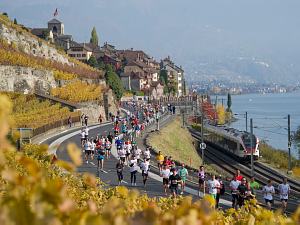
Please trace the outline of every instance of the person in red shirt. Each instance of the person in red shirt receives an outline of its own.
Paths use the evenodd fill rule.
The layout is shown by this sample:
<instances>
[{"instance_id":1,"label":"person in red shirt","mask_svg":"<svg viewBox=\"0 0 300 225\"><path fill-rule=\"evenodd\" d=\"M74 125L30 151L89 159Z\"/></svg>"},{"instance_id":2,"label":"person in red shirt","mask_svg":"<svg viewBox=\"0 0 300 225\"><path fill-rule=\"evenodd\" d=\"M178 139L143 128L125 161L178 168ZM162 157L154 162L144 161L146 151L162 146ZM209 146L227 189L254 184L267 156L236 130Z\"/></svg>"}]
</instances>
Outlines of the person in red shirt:
<instances>
[{"instance_id":1,"label":"person in red shirt","mask_svg":"<svg viewBox=\"0 0 300 225\"><path fill-rule=\"evenodd\" d=\"M240 174L240 170L237 169L236 172L235 176L237 181L240 181L241 182L243 178L244 177Z\"/></svg>"}]
</instances>

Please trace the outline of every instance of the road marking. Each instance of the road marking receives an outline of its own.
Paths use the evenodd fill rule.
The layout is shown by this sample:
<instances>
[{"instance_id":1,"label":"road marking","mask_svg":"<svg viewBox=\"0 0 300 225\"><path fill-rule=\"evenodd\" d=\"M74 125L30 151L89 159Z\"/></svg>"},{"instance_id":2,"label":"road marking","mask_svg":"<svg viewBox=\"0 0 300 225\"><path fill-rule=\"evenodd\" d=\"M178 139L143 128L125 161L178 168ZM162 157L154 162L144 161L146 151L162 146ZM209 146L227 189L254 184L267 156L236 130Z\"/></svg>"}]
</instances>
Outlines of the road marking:
<instances>
[{"instance_id":1,"label":"road marking","mask_svg":"<svg viewBox=\"0 0 300 225\"><path fill-rule=\"evenodd\" d=\"M95 166L96 166L95 163L91 162L92 165Z\"/></svg>"},{"instance_id":2,"label":"road marking","mask_svg":"<svg viewBox=\"0 0 300 225\"><path fill-rule=\"evenodd\" d=\"M129 183L123 180L122 183L128 184Z\"/></svg>"},{"instance_id":3,"label":"road marking","mask_svg":"<svg viewBox=\"0 0 300 225\"><path fill-rule=\"evenodd\" d=\"M108 172L104 170L101 171L107 174Z\"/></svg>"}]
</instances>

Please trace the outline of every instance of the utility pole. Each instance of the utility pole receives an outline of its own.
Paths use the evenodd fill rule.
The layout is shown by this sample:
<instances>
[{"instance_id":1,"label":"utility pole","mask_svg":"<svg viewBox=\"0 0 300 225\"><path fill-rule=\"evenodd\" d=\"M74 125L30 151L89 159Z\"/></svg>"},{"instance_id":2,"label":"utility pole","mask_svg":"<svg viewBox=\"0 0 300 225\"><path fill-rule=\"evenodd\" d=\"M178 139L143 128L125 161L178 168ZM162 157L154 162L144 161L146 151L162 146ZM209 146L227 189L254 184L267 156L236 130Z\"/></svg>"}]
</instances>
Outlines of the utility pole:
<instances>
[{"instance_id":1,"label":"utility pole","mask_svg":"<svg viewBox=\"0 0 300 225\"><path fill-rule=\"evenodd\" d=\"M204 137L203 133L204 135L203 129L204 131L204 126L203 122L204 124L203 111L201 106L201 144L205 143L204 142ZM203 147L201 148L202 152L202 163L204 166L204 152L205 148Z\"/></svg>"},{"instance_id":2,"label":"utility pole","mask_svg":"<svg viewBox=\"0 0 300 225\"><path fill-rule=\"evenodd\" d=\"M288 173L290 172L292 168L291 167L291 141L290 126L290 113L288 116Z\"/></svg>"},{"instance_id":3,"label":"utility pole","mask_svg":"<svg viewBox=\"0 0 300 225\"><path fill-rule=\"evenodd\" d=\"M245 114L246 122L246 133L248 130L248 115L247 110Z\"/></svg>"},{"instance_id":4,"label":"utility pole","mask_svg":"<svg viewBox=\"0 0 300 225\"><path fill-rule=\"evenodd\" d=\"M254 144L255 147L256 145L256 143L253 143L253 124L253 120L251 117L250 122L250 133L251 135L250 140L250 144L251 148L250 146L251 152L251 176L254 176L254 170L253 155L253 144Z\"/></svg>"}]
</instances>

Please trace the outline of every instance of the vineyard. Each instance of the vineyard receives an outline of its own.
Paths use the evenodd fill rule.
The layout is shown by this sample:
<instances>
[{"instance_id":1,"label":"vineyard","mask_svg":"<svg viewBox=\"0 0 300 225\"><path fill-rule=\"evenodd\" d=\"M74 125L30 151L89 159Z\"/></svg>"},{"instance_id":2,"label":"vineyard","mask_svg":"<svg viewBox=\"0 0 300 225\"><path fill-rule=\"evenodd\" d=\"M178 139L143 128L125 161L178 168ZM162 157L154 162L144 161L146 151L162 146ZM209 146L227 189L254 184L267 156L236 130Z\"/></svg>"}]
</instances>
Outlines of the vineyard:
<instances>
[{"instance_id":1,"label":"vineyard","mask_svg":"<svg viewBox=\"0 0 300 225\"><path fill-rule=\"evenodd\" d=\"M75 103L81 102L102 100L102 95L104 87L99 85L93 84L88 84L84 82L79 81L75 81L70 83L65 86L51 89L51 95L52 95L61 99L62 99Z\"/></svg>"},{"instance_id":2,"label":"vineyard","mask_svg":"<svg viewBox=\"0 0 300 225\"><path fill-rule=\"evenodd\" d=\"M70 112L69 109L58 104L52 104L48 101L40 101L32 95L25 95L16 93L12 93L6 92L5 95L9 97L13 104L11 117L14 122L14 127L22 127L37 128L50 123L66 119L70 116L79 116L78 112Z\"/></svg>"},{"instance_id":3,"label":"vineyard","mask_svg":"<svg viewBox=\"0 0 300 225\"><path fill-rule=\"evenodd\" d=\"M45 69L50 70L59 71L60 74L64 73L69 74L73 74L73 76L85 77L92 78L100 78L100 72L87 66L88 65L82 66L77 66L79 65L72 66L43 58L27 54L22 51L21 47L13 43L9 44L3 40L0 40L0 65L22 66L26 67L30 67L38 69Z\"/></svg>"},{"instance_id":4,"label":"vineyard","mask_svg":"<svg viewBox=\"0 0 300 225\"><path fill-rule=\"evenodd\" d=\"M251 202L238 211L231 209L224 211L215 210L212 204L212 199L208 197L200 201L194 201L189 197L173 199L169 198L150 198L135 191L130 191L124 187L109 188L93 175L89 174L79 174L75 172L76 166L81 165L82 161L81 151L71 144L66 148L73 162L52 161L52 156L47 154L47 146L26 145L21 152L16 152L6 139L6 135L9 129L7 118L10 114L11 104L7 97L0 96L0 178L0 224L53 224L57 225L64 224L80 225L85 224L95 225L108 224L125 225L129 224L140 225L156 224L161 225L182 225L231 224L299 224L300 216L299 209L293 216L288 218L262 208Z\"/></svg>"}]
</instances>

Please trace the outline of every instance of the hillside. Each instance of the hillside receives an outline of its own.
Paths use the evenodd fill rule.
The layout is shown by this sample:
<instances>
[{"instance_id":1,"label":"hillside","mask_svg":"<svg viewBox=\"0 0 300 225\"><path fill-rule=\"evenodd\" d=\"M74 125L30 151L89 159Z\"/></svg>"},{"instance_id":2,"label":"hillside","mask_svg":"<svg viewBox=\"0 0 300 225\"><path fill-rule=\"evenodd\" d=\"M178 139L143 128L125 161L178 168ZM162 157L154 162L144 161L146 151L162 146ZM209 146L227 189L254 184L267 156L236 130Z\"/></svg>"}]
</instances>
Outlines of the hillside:
<instances>
[{"instance_id":1,"label":"hillside","mask_svg":"<svg viewBox=\"0 0 300 225\"><path fill-rule=\"evenodd\" d=\"M51 44L46 41L34 36L25 28L19 25L14 24L9 18L4 15L0 15L0 72L1 76L0 81L0 90L5 91L18 91L22 92L27 91L31 92L40 91L50 93L51 88L57 87L59 80L90 79L95 80L93 83L98 83L99 81L104 79L104 72L100 70L97 70L81 62L69 57L63 52L58 50Z\"/></svg>"}]
</instances>

